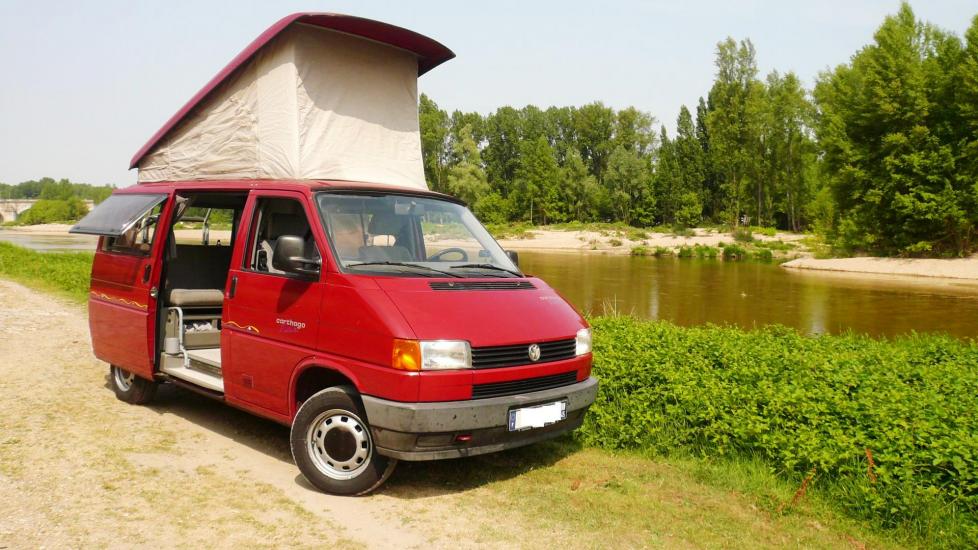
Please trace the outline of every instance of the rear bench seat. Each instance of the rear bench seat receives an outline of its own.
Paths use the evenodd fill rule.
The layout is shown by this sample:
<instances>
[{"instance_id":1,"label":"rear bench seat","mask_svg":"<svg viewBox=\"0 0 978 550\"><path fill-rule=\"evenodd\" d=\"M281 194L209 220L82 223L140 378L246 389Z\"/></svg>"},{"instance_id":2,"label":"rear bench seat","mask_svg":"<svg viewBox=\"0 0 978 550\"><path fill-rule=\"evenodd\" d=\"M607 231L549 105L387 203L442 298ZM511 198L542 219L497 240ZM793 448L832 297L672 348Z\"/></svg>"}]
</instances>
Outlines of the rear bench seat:
<instances>
[{"instance_id":1,"label":"rear bench seat","mask_svg":"<svg viewBox=\"0 0 978 550\"><path fill-rule=\"evenodd\" d=\"M223 303L223 291L230 264L232 248L227 246L178 245L176 257L169 262L167 270L167 279L165 300L168 305L189 308L220 308Z\"/></svg>"}]
</instances>

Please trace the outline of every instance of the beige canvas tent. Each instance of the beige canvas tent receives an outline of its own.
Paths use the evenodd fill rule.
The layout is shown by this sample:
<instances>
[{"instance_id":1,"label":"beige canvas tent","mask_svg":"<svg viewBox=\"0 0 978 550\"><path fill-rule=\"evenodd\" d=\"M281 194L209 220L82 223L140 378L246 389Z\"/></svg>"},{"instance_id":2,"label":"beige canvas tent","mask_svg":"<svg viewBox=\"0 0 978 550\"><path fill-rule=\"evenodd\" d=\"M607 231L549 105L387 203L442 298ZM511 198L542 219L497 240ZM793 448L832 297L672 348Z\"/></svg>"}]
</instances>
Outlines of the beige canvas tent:
<instances>
[{"instance_id":1,"label":"beige canvas tent","mask_svg":"<svg viewBox=\"0 0 978 550\"><path fill-rule=\"evenodd\" d=\"M407 30L374 21L333 14L298 14L285 18L263 34L220 73L157 133L133 159L131 167L138 167L138 182L226 179L297 179L358 181L427 189L424 178L419 131L417 77L455 54L437 42Z\"/></svg>"}]
</instances>

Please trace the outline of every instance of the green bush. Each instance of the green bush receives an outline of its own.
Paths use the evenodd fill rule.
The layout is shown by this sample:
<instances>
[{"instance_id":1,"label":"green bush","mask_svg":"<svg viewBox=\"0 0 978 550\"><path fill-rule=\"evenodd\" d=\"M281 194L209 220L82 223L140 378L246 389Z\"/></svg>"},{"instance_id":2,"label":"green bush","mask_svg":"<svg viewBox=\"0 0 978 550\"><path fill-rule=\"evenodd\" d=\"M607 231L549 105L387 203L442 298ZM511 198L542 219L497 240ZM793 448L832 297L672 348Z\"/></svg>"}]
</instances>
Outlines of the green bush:
<instances>
[{"instance_id":1,"label":"green bush","mask_svg":"<svg viewBox=\"0 0 978 550\"><path fill-rule=\"evenodd\" d=\"M692 258L694 254L694 248L689 246L683 245L678 250L678 257L683 258Z\"/></svg>"},{"instance_id":2,"label":"green bush","mask_svg":"<svg viewBox=\"0 0 978 550\"><path fill-rule=\"evenodd\" d=\"M737 261L746 259L747 255L747 250L739 245L734 244L730 244L722 247L722 256L724 260L733 260Z\"/></svg>"},{"instance_id":3,"label":"green bush","mask_svg":"<svg viewBox=\"0 0 978 550\"><path fill-rule=\"evenodd\" d=\"M657 246L652 250L652 255L656 257L672 256L674 252L672 248L659 246Z\"/></svg>"},{"instance_id":4,"label":"green bush","mask_svg":"<svg viewBox=\"0 0 978 550\"><path fill-rule=\"evenodd\" d=\"M755 260L763 262L769 262L773 261L773 254L771 250L766 248L761 248L754 250L752 255Z\"/></svg>"},{"instance_id":5,"label":"green bush","mask_svg":"<svg viewBox=\"0 0 978 550\"><path fill-rule=\"evenodd\" d=\"M632 229L627 231L627 238L632 241L642 241L649 238L649 235L645 231L636 229Z\"/></svg>"},{"instance_id":6,"label":"green bush","mask_svg":"<svg viewBox=\"0 0 978 550\"><path fill-rule=\"evenodd\" d=\"M651 249L643 245L632 247L631 251L631 255L636 256L648 256L652 253Z\"/></svg>"},{"instance_id":7,"label":"green bush","mask_svg":"<svg viewBox=\"0 0 978 550\"><path fill-rule=\"evenodd\" d=\"M619 239L617 238L613 238L609 240L609 242L610 246L614 247L618 247L622 245L624 243Z\"/></svg>"},{"instance_id":8,"label":"green bush","mask_svg":"<svg viewBox=\"0 0 978 550\"><path fill-rule=\"evenodd\" d=\"M753 235L749 228L737 228L732 231L732 236L735 241L740 242L747 243L755 241Z\"/></svg>"},{"instance_id":9,"label":"green bush","mask_svg":"<svg viewBox=\"0 0 978 550\"><path fill-rule=\"evenodd\" d=\"M777 234L777 229L773 227L750 226L749 231L753 233L761 234L769 237L773 237Z\"/></svg>"},{"instance_id":10,"label":"green bush","mask_svg":"<svg viewBox=\"0 0 978 550\"><path fill-rule=\"evenodd\" d=\"M511 222L513 223L495 224L486 224L485 227L495 239L532 239L534 235L531 231L535 227L525 222Z\"/></svg>"},{"instance_id":11,"label":"green bush","mask_svg":"<svg viewBox=\"0 0 978 550\"><path fill-rule=\"evenodd\" d=\"M579 435L587 444L613 449L637 449L652 453L675 453L711 457L760 457L783 477L796 483L814 471L813 490L822 491L849 513L886 527L897 527L941 546L975 546L978 535L978 343L934 335L912 335L889 341L854 335L807 337L780 326L751 331L717 327L683 328L664 322L645 322L626 317L594 318L594 372L601 380L600 392Z\"/></svg>"},{"instance_id":12,"label":"green bush","mask_svg":"<svg viewBox=\"0 0 978 550\"><path fill-rule=\"evenodd\" d=\"M14 223L16 225L32 225L48 223L64 223L75 222L85 215L89 211L82 200L76 197L72 197L65 199L39 199L27 210L20 215Z\"/></svg>"},{"instance_id":13,"label":"green bush","mask_svg":"<svg viewBox=\"0 0 978 550\"><path fill-rule=\"evenodd\" d=\"M694 247L694 251L697 258L703 259L705 258L712 259L716 258L719 254L719 249L715 247L704 245L696 244Z\"/></svg>"}]
</instances>

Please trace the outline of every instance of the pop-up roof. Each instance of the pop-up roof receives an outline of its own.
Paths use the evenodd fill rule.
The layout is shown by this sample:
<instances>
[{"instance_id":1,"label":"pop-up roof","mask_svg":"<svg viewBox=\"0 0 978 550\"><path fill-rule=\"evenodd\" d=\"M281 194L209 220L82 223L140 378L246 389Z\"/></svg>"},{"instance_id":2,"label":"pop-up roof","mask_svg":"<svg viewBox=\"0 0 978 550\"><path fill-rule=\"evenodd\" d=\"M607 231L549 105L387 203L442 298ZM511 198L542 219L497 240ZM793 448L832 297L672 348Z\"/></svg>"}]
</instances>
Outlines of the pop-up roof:
<instances>
[{"instance_id":1,"label":"pop-up roof","mask_svg":"<svg viewBox=\"0 0 978 550\"><path fill-rule=\"evenodd\" d=\"M419 132L417 77L455 55L440 43L408 30L372 20L335 14L302 13L286 17L265 31L173 116L132 159L130 168L139 167L138 182L240 178L345 180L425 188Z\"/></svg>"}]
</instances>

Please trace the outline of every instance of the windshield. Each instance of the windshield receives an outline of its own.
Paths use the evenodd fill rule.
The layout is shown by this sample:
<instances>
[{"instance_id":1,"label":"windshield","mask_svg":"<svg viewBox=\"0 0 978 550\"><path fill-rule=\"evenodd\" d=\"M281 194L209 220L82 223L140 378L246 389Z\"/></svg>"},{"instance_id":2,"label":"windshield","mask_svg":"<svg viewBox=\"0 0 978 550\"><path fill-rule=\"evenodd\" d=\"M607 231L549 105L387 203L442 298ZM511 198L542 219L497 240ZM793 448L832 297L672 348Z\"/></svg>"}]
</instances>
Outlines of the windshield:
<instances>
[{"instance_id":1,"label":"windshield","mask_svg":"<svg viewBox=\"0 0 978 550\"><path fill-rule=\"evenodd\" d=\"M462 205L439 199L390 194L342 194L325 192L318 195L317 201L331 243L338 259L344 268L354 271L370 271L401 275L418 276L508 277L523 276L498 244L469 210Z\"/></svg>"}]
</instances>

